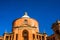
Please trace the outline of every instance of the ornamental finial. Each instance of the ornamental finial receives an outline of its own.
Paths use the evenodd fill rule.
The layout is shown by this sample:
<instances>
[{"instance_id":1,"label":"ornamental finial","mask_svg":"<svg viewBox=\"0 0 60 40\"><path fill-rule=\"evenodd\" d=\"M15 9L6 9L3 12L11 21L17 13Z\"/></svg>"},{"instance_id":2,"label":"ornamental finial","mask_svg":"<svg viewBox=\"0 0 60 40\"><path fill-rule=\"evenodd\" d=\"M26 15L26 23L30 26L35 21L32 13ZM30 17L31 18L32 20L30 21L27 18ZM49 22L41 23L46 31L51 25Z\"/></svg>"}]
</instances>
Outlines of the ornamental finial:
<instances>
[{"instance_id":1,"label":"ornamental finial","mask_svg":"<svg viewBox=\"0 0 60 40\"><path fill-rule=\"evenodd\" d=\"M26 15L28 15L26 11L25 14Z\"/></svg>"},{"instance_id":2,"label":"ornamental finial","mask_svg":"<svg viewBox=\"0 0 60 40\"><path fill-rule=\"evenodd\" d=\"M21 17L30 18L27 13L26 11L24 14L25 15Z\"/></svg>"}]
</instances>

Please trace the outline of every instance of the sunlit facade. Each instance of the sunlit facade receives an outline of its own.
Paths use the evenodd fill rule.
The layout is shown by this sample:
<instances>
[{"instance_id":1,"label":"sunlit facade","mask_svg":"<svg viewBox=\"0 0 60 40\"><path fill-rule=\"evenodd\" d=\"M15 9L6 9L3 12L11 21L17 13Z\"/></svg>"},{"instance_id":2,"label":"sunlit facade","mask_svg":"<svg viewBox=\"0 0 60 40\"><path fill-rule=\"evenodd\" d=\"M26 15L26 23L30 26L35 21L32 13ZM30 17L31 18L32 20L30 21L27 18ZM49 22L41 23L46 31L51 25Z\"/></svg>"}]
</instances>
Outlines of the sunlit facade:
<instances>
[{"instance_id":1,"label":"sunlit facade","mask_svg":"<svg viewBox=\"0 0 60 40\"><path fill-rule=\"evenodd\" d=\"M22 17L17 19L13 21L12 26L12 32L10 33L5 32L3 36L0 36L0 40L59 40L60 36L60 28L59 30L60 26L60 21L58 21L52 25L52 28L55 33L50 36L46 36L48 35L46 33L42 33L42 35L39 31L39 26L38 21L32 18L27 15L27 13L26 11L23 17L22 15Z\"/></svg>"}]
</instances>

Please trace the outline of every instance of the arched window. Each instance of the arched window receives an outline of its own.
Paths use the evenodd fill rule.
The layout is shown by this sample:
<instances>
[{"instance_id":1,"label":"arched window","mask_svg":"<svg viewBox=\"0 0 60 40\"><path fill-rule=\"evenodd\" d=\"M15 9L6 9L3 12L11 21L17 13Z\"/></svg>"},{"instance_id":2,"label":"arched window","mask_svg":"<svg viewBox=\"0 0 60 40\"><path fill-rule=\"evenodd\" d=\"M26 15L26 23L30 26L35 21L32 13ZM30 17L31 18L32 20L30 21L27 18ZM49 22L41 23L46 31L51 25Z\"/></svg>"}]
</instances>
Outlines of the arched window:
<instances>
[{"instance_id":1,"label":"arched window","mask_svg":"<svg viewBox=\"0 0 60 40\"><path fill-rule=\"evenodd\" d=\"M44 36L42 36L42 40L44 40Z\"/></svg>"},{"instance_id":2,"label":"arched window","mask_svg":"<svg viewBox=\"0 0 60 40\"><path fill-rule=\"evenodd\" d=\"M27 25L28 22L25 18L24 23L25 24Z\"/></svg>"},{"instance_id":3,"label":"arched window","mask_svg":"<svg viewBox=\"0 0 60 40\"><path fill-rule=\"evenodd\" d=\"M9 38L9 36L6 36L6 40L10 39Z\"/></svg>"},{"instance_id":4,"label":"arched window","mask_svg":"<svg viewBox=\"0 0 60 40\"><path fill-rule=\"evenodd\" d=\"M16 40L18 40L18 34L16 34Z\"/></svg>"},{"instance_id":5,"label":"arched window","mask_svg":"<svg viewBox=\"0 0 60 40\"><path fill-rule=\"evenodd\" d=\"M10 40L11 40L11 36L10 35Z\"/></svg>"},{"instance_id":6,"label":"arched window","mask_svg":"<svg viewBox=\"0 0 60 40\"><path fill-rule=\"evenodd\" d=\"M24 30L22 34L24 39L24 40L28 40L29 36L28 38L28 31L26 30Z\"/></svg>"},{"instance_id":7,"label":"arched window","mask_svg":"<svg viewBox=\"0 0 60 40\"><path fill-rule=\"evenodd\" d=\"M33 34L33 40L35 39L35 34Z\"/></svg>"}]
</instances>

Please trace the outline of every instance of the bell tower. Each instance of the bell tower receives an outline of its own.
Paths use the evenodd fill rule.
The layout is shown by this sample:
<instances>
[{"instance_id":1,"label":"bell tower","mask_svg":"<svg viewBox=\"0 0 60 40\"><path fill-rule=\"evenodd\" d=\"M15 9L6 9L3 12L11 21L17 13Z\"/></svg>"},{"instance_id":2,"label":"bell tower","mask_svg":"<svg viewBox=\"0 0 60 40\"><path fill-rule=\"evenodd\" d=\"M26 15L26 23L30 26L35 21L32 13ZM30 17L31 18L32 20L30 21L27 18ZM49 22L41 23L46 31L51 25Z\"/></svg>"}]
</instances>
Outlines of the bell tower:
<instances>
[{"instance_id":1,"label":"bell tower","mask_svg":"<svg viewBox=\"0 0 60 40\"><path fill-rule=\"evenodd\" d=\"M57 21L54 23L53 22L52 28L54 32L55 33L57 38L56 39L56 40L60 40L60 21L59 20Z\"/></svg>"}]
</instances>

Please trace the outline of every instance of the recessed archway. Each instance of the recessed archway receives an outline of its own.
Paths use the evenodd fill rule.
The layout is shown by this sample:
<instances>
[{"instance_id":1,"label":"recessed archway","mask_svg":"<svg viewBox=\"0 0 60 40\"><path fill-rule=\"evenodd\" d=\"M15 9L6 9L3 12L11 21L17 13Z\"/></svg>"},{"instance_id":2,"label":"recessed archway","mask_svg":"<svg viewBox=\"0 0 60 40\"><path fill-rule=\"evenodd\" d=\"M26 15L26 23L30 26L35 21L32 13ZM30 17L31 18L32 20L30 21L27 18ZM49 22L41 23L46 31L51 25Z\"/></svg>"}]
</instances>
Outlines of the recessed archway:
<instances>
[{"instance_id":1,"label":"recessed archway","mask_svg":"<svg viewBox=\"0 0 60 40\"><path fill-rule=\"evenodd\" d=\"M29 34L27 30L23 30L23 34L22 32L23 38L24 40L28 40L29 39L28 34Z\"/></svg>"}]
</instances>

